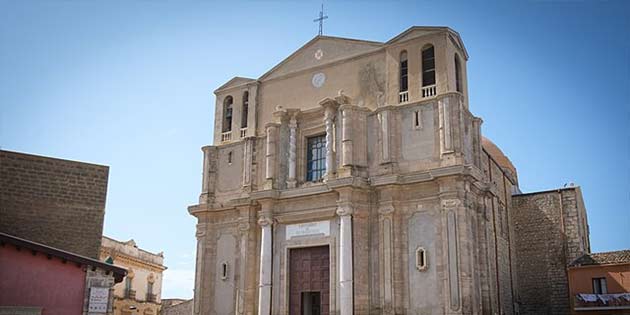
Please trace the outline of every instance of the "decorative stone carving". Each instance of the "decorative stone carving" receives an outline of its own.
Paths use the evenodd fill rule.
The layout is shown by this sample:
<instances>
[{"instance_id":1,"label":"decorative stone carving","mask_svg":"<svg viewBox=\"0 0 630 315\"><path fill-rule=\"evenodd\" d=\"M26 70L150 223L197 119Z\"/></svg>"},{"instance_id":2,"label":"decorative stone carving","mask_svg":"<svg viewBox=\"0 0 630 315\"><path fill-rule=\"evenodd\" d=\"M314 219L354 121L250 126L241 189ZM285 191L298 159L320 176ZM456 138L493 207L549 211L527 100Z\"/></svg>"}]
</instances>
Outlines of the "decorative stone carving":
<instances>
[{"instance_id":1,"label":"decorative stone carving","mask_svg":"<svg viewBox=\"0 0 630 315\"><path fill-rule=\"evenodd\" d=\"M296 188L296 150L297 134L296 136L297 130L297 121L296 117L297 113L291 115L289 123L289 150L288 171L287 188Z\"/></svg>"},{"instance_id":2,"label":"decorative stone carving","mask_svg":"<svg viewBox=\"0 0 630 315\"><path fill-rule=\"evenodd\" d=\"M266 167L265 178L273 184L273 180L275 176L276 152L276 147L278 128L278 124L271 123L266 126L266 154L265 159ZM272 187L264 187L270 189Z\"/></svg>"},{"instance_id":3,"label":"decorative stone carving","mask_svg":"<svg viewBox=\"0 0 630 315\"><path fill-rule=\"evenodd\" d=\"M326 133L326 172L324 176L325 180L334 178L335 170L335 125L335 119L338 103L334 100L327 98L320 102L320 105L324 107L324 121Z\"/></svg>"}]
</instances>

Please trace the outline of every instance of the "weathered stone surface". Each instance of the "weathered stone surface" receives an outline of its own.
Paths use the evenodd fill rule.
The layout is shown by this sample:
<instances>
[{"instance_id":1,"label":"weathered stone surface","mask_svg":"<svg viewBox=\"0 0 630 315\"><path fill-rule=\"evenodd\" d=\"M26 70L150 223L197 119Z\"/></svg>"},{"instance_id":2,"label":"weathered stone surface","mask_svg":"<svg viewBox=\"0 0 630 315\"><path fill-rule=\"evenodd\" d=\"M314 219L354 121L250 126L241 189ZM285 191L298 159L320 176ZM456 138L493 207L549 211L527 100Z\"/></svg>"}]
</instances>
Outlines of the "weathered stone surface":
<instances>
[{"instance_id":1,"label":"weathered stone surface","mask_svg":"<svg viewBox=\"0 0 630 315\"><path fill-rule=\"evenodd\" d=\"M0 150L0 231L6 233L92 258L98 258L102 234L109 168L105 166Z\"/></svg>"}]
</instances>

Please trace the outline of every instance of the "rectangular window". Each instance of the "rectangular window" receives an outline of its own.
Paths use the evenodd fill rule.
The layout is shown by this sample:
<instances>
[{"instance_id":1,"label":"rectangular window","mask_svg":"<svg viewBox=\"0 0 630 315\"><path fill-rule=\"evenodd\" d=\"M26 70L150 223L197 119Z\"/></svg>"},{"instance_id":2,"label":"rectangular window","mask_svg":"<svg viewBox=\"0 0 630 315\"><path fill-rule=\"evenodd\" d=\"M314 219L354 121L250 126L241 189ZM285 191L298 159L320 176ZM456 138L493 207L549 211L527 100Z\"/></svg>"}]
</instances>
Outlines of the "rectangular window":
<instances>
[{"instance_id":1,"label":"rectangular window","mask_svg":"<svg viewBox=\"0 0 630 315\"><path fill-rule=\"evenodd\" d=\"M321 180L326 170L325 135L324 135L307 138L307 158L306 181L317 181Z\"/></svg>"},{"instance_id":2,"label":"rectangular window","mask_svg":"<svg viewBox=\"0 0 630 315\"><path fill-rule=\"evenodd\" d=\"M414 128L417 129L421 129L422 127L422 121L421 110L416 110L418 111L414 111L413 119L414 121Z\"/></svg>"},{"instance_id":3,"label":"rectangular window","mask_svg":"<svg viewBox=\"0 0 630 315\"><path fill-rule=\"evenodd\" d=\"M606 278L604 277L602 278L594 278L592 279L593 287L593 293L596 294L607 294L607 285Z\"/></svg>"}]
</instances>

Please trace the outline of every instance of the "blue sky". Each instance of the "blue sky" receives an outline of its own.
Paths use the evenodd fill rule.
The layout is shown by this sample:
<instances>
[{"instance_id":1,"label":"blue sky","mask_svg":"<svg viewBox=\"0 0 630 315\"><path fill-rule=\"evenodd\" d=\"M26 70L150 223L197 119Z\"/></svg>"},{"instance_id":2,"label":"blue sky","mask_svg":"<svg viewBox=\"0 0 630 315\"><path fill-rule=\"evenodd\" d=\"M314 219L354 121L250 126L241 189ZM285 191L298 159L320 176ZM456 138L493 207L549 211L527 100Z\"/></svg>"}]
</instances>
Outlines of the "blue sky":
<instances>
[{"instance_id":1,"label":"blue sky","mask_svg":"<svg viewBox=\"0 0 630 315\"><path fill-rule=\"evenodd\" d=\"M5 149L109 165L110 174L104 234L122 240L134 238L140 247L153 251L165 251L166 263L163 297L192 297L195 247L195 219L187 214L187 206L196 203L201 185L201 147L211 143L214 105L213 90L235 75L257 78L317 34L317 25L312 22L319 10L320 1L262 1L223 4L206 1L0 1L0 146ZM484 120L482 132L500 146L518 168L521 189L526 192L558 188L571 181L582 186L589 219L593 252L630 248L630 15L630 1L522 1L480 2L326 1L325 35L386 41L413 25L447 25L460 32L469 53L468 75L471 112Z\"/></svg>"}]
</instances>

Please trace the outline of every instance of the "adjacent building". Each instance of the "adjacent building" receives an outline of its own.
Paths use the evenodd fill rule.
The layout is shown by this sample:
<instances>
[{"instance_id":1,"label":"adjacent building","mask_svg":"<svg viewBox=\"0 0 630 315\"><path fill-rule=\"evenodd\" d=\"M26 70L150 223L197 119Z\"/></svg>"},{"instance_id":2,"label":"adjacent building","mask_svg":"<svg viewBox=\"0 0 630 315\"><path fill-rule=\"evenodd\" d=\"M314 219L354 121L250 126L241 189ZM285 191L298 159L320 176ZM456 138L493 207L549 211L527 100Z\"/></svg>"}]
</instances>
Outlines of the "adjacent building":
<instances>
[{"instance_id":1,"label":"adjacent building","mask_svg":"<svg viewBox=\"0 0 630 315\"><path fill-rule=\"evenodd\" d=\"M630 250L585 254L571 263L568 269L569 287L571 302L571 314L580 315L613 314L630 314Z\"/></svg>"},{"instance_id":2,"label":"adjacent building","mask_svg":"<svg viewBox=\"0 0 630 315\"><path fill-rule=\"evenodd\" d=\"M467 68L468 53L459 34L448 27L413 27L384 43L319 35L257 79L234 77L215 91L214 145L203 147L202 187L198 204L188 207L189 213L196 217L197 256L193 314L214 314L569 314L566 265L589 250L587 219L579 187L524 195L519 188L517 171L505 154L481 133L482 119L473 115L468 95ZM557 276L557 285L541 284L545 275ZM528 237L534 244L528 249Z\"/></svg>"},{"instance_id":3,"label":"adjacent building","mask_svg":"<svg viewBox=\"0 0 630 315\"><path fill-rule=\"evenodd\" d=\"M110 265L97 260L3 233L0 234L0 315L61 315L112 314L113 297L111 290L115 283L121 283L126 274L125 269Z\"/></svg>"},{"instance_id":4,"label":"adjacent building","mask_svg":"<svg viewBox=\"0 0 630 315\"><path fill-rule=\"evenodd\" d=\"M119 241L103 236L100 254L100 260L110 264L127 269L127 275L123 282L114 286L114 315L156 315L160 314L161 305L162 273L166 268L163 264L164 257L162 252L155 254L138 248L134 240L123 242Z\"/></svg>"},{"instance_id":5,"label":"adjacent building","mask_svg":"<svg viewBox=\"0 0 630 315\"><path fill-rule=\"evenodd\" d=\"M127 270L99 262L98 257L101 244L109 168L105 166L1 150L0 152L0 314L86 315L91 314L113 314L113 286L126 275Z\"/></svg>"}]
</instances>

